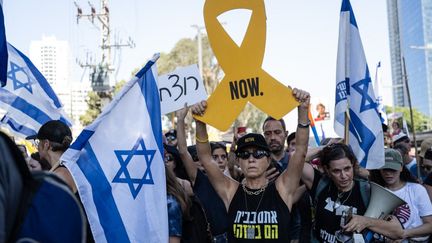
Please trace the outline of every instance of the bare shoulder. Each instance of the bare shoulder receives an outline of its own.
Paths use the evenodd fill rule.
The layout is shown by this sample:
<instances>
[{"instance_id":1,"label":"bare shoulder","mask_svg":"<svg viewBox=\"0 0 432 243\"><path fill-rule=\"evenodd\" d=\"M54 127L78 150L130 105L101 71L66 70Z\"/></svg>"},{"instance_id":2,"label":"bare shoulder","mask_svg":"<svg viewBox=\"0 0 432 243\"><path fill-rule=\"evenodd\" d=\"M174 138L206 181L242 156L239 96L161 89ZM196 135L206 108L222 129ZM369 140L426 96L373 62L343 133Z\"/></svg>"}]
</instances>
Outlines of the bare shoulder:
<instances>
[{"instance_id":1,"label":"bare shoulder","mask_svg":"<svg viewBox=\"0 0 432 243\"><path fill-rule=\"evenodd\" d=\"M66 183L71 189L74 193L77 191L76 186L72 177L72 176L69 171L66 167L57 167L59 168L55 169L54 174L55 174L65 181Z\"/></svg>"}]
</instances>

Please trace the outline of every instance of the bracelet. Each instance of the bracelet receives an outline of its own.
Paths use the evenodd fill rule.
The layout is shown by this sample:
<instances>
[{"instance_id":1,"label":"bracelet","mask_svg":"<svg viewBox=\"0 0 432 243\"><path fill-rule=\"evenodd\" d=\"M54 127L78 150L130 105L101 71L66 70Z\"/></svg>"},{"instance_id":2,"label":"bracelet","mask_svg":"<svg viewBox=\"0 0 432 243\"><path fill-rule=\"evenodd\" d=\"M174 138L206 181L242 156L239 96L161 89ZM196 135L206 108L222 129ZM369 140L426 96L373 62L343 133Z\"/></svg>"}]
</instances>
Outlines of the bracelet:
<instances>
[{"instance_id":1,"label":"bracelet","mask_svg":"<svg viewBox=\"0 0 432 243\"><path fill-rule=\"evenodd\" d=\"M309 127L311 123L309 119L306 123L302 123L298 122L298 126L296 127L301 128L309 128Z\"/></svg>"},{"instance_id":2,"label":"bracelet","mask_svg":"<svg viewBox=\"0 0 432 243\"><path fill-rule=\"evenodd\" d=\"M207 143L209 141L208 138L208 137L204 139L202 139L202 140L197 137L199 136L194 137L196 138L196 142L203 143Z\"/></svg>"}]
</instances>

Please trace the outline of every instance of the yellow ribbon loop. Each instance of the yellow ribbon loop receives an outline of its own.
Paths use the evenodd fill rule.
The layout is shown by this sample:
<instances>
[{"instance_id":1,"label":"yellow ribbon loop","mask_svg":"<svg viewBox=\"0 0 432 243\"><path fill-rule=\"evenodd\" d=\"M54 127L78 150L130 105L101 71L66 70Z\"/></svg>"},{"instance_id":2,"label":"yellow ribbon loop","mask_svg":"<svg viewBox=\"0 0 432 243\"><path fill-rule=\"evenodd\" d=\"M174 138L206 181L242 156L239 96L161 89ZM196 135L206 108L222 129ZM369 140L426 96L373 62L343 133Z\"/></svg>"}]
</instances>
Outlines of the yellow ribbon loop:
<instances>
[{"instance_id":1,"label":"yellow ribbon loop","mask_svg":"<svg viewBox=\"0 0 432 243\"><path fill-rule=\"evenodd\" d=\"M262 111L277 119L281 118L298 105L298 103L292 95L292 90L282 84L272 77L261 68L265 49L266 25L266 20L264 4L264 0L206 0L204 8L204 17L209 40L214 53L218 61L225 73L225 76L212 94L207 100L208 106L203 116L195 116L195 118L208 124L222 131L227 130L237 117L247 103L250 102ZM233 9L248 9L252 10L251 19L248 26L246 34L240 47L238 47L221 25L217 19L220 14Z\"/></svg>"}]
</instances>

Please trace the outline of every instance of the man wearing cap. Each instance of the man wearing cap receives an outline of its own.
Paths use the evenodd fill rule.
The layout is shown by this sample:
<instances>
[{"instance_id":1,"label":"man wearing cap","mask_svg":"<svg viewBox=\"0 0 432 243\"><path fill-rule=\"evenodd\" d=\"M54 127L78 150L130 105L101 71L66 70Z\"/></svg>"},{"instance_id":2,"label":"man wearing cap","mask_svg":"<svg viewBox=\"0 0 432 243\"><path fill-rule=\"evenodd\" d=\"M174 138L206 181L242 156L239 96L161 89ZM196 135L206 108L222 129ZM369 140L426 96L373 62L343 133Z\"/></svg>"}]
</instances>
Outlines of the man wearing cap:
<instances>
[{"instance_id":1,"label":"man wearing cap","mask_svg":"<svg viewBox=\"0 0 432 243\"><path fill-rule=\"evenodd\" d=\"M408 151L408 155L410 153L411 149L411 141L408 136L408 135L402 132L400 132L400 133L392 137L393 147L393 148L399 145L400 146L405 146ZM405 163L405 167L411 172L413 176L417 178L419 177L417 171L417 162L415 156L413 157L409 155L409 161L406 161Z\"/></svg>"},{"instance_id":2,"label":"man wearing cap","mask_svg":"<svg viewBox=\"0 0 432 243\"><path fill-rule=\"evenodd\" d=\"M266 172L271 162L269 146L261 134L251 133L239 138L235 154L246 179L240 183L224 175L220 170L217 165L211 162L211 153L206 126L203 122L196 120L196 136L198 155L214 188L221 198L228 212L229 227L228 238L230 242L249 242L253 241L272 242L289 242L290 240L287 230L290 224L292 206L295 201L294 195L298 187L301 173L306 155L309 133L308 111L310 98L309 93L293 88L293 96L300 104L298 108L298 124L296 140L296 150L291 159L287 169L273 182L269 182L266 176ZM192 106L193 114L199 116L205 112L208 103L204 101Z\"/></svg>"},{"instance_id":3,"label":"man wearing cap","mask_svg":"<svg viewBox=\"0 0 432 243\"><path fill-rule=\"evenodd\" d=\"M58 120L51 120L42 125L37 134L26 137L27 140L34 139L41 159L45 159L50 163L51 167L50 171L54 173L64 180L68 185L75 194L77 189L72 177L70 173L61 163L60 158L62 155L68 148L72 141L72 134L70 129L67 125L62 122Z\"/></svg>"},{"instance_id":4,"label":"man wearing cap","mask_svg":"<svg viewBox=\"0 0 432 243\"><path fill-rule=\"evenodd\" d=\"M166 141L167 145L168 145L172 146L177 147L177 131L173 129L170 130L166 133L165 134Z\"/></svg>"}]
</instances>

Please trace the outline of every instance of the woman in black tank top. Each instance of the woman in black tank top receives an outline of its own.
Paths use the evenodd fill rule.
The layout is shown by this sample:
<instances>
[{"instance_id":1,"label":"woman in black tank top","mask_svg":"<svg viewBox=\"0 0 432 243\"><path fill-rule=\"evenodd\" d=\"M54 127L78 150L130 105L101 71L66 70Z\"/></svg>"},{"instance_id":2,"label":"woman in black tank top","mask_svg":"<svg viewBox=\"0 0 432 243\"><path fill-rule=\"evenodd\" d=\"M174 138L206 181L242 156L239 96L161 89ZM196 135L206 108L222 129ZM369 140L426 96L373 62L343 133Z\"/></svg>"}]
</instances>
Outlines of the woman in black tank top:
<instances>
[{"instance_id":1,"label":"woman in black tank top","mask_svg":"<svg viewBox=\"0 0 432 243\"><path fill-rule=\"evenodd\" d=\"M228 212L229 222L229 242L252 242L256 241L265 242L289 242L288 230L290 221L290 211L294 202L294 195L298 187L306 153L309 135L309 129L308 110L310 97L309 93L294 88L293 96L300 104L298 108L298 127L296 133L296 151L290 160L288 168L273 183L269 183L266 177L266 172L271 162L269 148L262 134L247 134L239 139L235 153L239 164L246 178L240 183L225 175L219 170L217 165L211 162L211 151L205 124L196 119L196 136L198 156L206 171L212 185L223 201ZM192 111L195 116L199 116L204 113L207 106L207 102L203 101L192 107Z\"/></svg>"}]
</instances>

